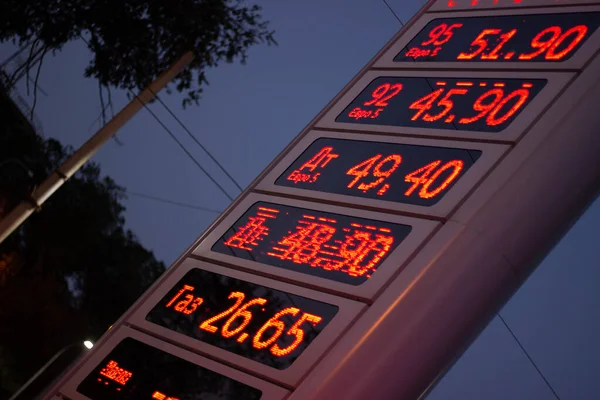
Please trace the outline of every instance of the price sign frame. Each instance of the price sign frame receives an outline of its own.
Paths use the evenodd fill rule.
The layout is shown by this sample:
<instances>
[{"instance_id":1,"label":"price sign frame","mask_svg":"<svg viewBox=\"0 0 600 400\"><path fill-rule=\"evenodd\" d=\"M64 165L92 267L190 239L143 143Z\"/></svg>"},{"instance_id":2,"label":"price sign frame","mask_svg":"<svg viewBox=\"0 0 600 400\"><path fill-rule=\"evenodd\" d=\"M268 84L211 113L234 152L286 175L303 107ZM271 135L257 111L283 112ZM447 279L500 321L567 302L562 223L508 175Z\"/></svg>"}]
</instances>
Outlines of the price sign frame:
<instances>
[{"instance_id":1,"label":"price sign frame","mask_svg":"<svg viewBox=\"0 0 600 400\"><path fill-rule=\"evenodd\" d=\"M394 215L317 203L311 201L295 200L254 193L250 193L204 239L191 253L196 256L226 264L234 268L294 283L301 286L370 303L382 289L389 280L402 270L412 255L426 240L431 235L441 227L441 223L433 220L421 219L398 215ZM257 202L265 202L312 210L411 226L411 232L387 257L378 267L373 276L360 285L354 285L278 267L223 254L212 250L212 246L244 215L249 208Z\"/></svg>"},{"instance_id":2,"label":"price sign frame","mask_svg":"<svg viewBox=\"0 0 600 400\"><path fill-rule=\"evenodd\" d=\"M290 394L288 390L253 376L220 363L183 349L131 328L125 326L121 326L116 328L107 339L102 341L101 346L90 355L75 371L73 375L60 389L61 394L75 400L90 400L88 397L78 392L77 388L80 384L104 359L123 339L131 338L182 359L244 384L262 391L261 400L282 400Z\"/></svg>"},{"instance_id":3,"label":"price sign frame","mask_svg":"<svg viewBox=\"0 0 600 400\"><path fill-rule=\"evenodd\" d=\"M590 4L600 4L600 0L500 0L498 4L494 4L494 0L480 0L474 5L472 5L473 0L439 0L434 3L428 11L435 11L474 10L481 10L485 9L492 10L497 10L509 8L538 7L559 7ZM454 6L448 6L453 2Z\"/></svg>"},{"instance_id":4,"label":"price sign frame","mask_svg":"<svg viewBox=\"0 0 600 400\"><path fill-rule=\"evenodd\" d=\"M558 14L569 13L600 12L600 6L577 6L575 7L558 7L518 10L518 15L512 10L500 10L490 13L491 10L475 11L465 11L442 13L426 13L420 18L392 45L375 62L372 68L399 69L409 68L422 70L467 69L475 69L479 71L504 69L525 70L542 70L546 71L559 70L577 70L583 68L595 54L597 49L600 45L600 29L596 30L576 52L573 56L562 62L533 61L521 62L501 62L473 61L454 62L450 61L439 62L433 61L394 61L395 57L434 19L512 16L522 16L540 14ZM526 73L517 75L511 73L511 77L527 78Z\"/></svg>"},{"instance_id":5,"label":"price sign frame","mask_svg":"<svg viewBox=\"0 0 600 400\"><path fill-rule=\"evenodd\" d=\"M130 324L157 336L170 339L185 347L217 359L253 374L258 375L264 379L292 388L297 386L301 379L327 350L332 346L356 318L367 307L363 303L300 287L228 268L213 265L209 263L191 258L186 258L177 268L147 299L128 320ZM199 269L237 279L336 306L340 309L324 329L310 344L291 366L282 370L277 369L242 356L156 324L145 319L149 312L176 286L186 273L193 269Z\"/></svg>"},{"instance_id":6,"label":"price sign frame","mask_svg":"<svg viewBox=\"0 0 600 400\"><path fill-rule=\"evenodd\" d=\"M295 145L261 181L257 183L256 190L260 190L274 194L283 194L310 199L316 198L326 201L351 206L357 203L363 206L388 212L401 212L438 218L444 221L470 191L474 189L481 180L511 147L509 145L484 143L438 140L427 140L404 137L377 136L364 134L350 134L342 132L311 130ZM480 157L437 203L431 206L423 206L410 204L314 190L276 185L278 178L319 138L327 138L356 141L438 147L471 150L478 150L482 152ZM370 156L365 155L365 160Z\"/></svg>"},{"instance_id":7,"label":"price sign frame","mask_svg":"<svg viewBox=\"0 0 600 400\"><path fill-rule=\"evenodd\" d=\"M482 142L515 143L526 133L528 129L543 113L567 85L577 74L569 72L546 72L542 78L539 73L522 71L517 74L513 72L497 72L475 71L471 72L455 71L427 71L423 70L415 71L367 71L358 82L336 102L334 106L314 125L315 129L323 128L328 130L357 131L367 134L393 134L401 136L408 136L459 139L470 139ZM476 80L477 79L546 79L547 83L541 90L504 130L497 132L486 132L415 127L381 125L340 122L336 122L336 118L364 91L372 81L381 77L418 77L427 78Z\"/></svg>"}]
</instances>

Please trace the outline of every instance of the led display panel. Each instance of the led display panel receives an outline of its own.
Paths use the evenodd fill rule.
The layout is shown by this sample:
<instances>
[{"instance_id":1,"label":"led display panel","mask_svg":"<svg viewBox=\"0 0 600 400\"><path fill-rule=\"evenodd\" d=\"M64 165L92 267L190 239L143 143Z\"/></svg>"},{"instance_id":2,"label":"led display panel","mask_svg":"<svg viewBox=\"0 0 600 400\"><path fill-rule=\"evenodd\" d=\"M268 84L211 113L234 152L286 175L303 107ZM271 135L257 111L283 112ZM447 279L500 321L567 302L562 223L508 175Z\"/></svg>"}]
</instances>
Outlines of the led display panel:
<instances>
[{"instance_id":1,"label":"led display panel","mask_svg":"<svg viewBox=\"0 0 600 400\"><path fill-rule=\"evenodd\" d=\"M393 60L397 62L414 61L423 61L440 62L444 61L463 62L559 62L567 60L575 54L597 29L600 24L600 12L581 12L575 13L534 14L498 16L493 15L485 16L435 19L429 22Z\"/></svg>"},{"instance_id":2,"label":"led display panel","mask_svg":"<svg viewBox=\"0 0 600 400\"><path fill-rule=\"evenodd\" d=\"M261 391L210 370L204 368L131 338L124 338L77 387L77 391L93 400L172 400L217 398L225 400L234 400L239 399L258 400L263 395Z\"/></svg>"},{"instance_id":3,"label":"led display panel","mask_svg":"<svg viewBox=\"0 0 600 400\"><path fill-rule=\"evenodd\" d=\"M264 202L256 202L225 233L212 247L212 251L340 282L355 285L359 285L371 277L389 254L407 237L411 230L410 226L366 219Z\"/></svg>"},{"instance_id":4,"label":"led display panel","mask_svg":"<svg viewBox=\"0 0 600 400\"><path fill-rule=\"evenodd\" d=\"M442 129L491 132L499 132L506 128L528 105L548 82L544 79L468 79L382 76L375 79L339 114L335 121L344 123Z\"/></svg>"},{"instance_id":5,"label":"led display panel","mask_svg":"<svg viewBox=\"0 0 600 400\"><path fill-rule=\"evenodd\" d=\"M473 150L378 142L327 138L320 138L313 142L290 166L275 182L276 185L332 193L391 201L401 203L428 206L436 204L481 156L482 152L478 150Z\"/></svg>"},{"instance_id":6,"label":"led display panel","mask_svg":"<svg viewBox=\"0 0 600 400\"><path fill-rule=\"evenodd\" d=\"M562 6L586 4L598 4L600 1L596 0L438 0L433 4L429 10L434 11L464 10L479 9L496 9L520 7L549 6Z\"/></svg>"},{"instance_id":7,"label":"led display panel","mask_svg":"<svg viewBox=\"0 0 600 400\"><path fill-rule=\"evenodd\" d=\"M195 268L187 272L182 278L147 315L146 320L193 338L278 369L284 369L290 366L331 321L339 310L337 306L203 270Z\"/></svg>"}]
</instances>

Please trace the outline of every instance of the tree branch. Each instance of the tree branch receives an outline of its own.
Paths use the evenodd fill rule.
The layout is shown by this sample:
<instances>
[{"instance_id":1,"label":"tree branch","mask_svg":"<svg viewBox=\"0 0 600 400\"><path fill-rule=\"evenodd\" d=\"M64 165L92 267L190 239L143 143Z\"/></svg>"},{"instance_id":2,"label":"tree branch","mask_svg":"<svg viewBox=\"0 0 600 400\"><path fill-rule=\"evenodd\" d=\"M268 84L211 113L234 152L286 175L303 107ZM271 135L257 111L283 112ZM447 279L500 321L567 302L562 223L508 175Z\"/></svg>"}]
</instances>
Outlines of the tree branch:
<instances>
[{"instance_id":1,"label":"tree branch","mask_svg":"<svg viewBox=\"0 0 600 400\"><path fill-rule=\"evenodd\" d=\"M34 116L34 112L36 105L37 101L37 97L38 83L43 62L45 56L48 50L48 48L44 46L42 54L39 62L37 71L34 84L34 96L33 103L31 109L31 115L30 120L32 120L33 122Z\"/></svg>"}]
</instances>

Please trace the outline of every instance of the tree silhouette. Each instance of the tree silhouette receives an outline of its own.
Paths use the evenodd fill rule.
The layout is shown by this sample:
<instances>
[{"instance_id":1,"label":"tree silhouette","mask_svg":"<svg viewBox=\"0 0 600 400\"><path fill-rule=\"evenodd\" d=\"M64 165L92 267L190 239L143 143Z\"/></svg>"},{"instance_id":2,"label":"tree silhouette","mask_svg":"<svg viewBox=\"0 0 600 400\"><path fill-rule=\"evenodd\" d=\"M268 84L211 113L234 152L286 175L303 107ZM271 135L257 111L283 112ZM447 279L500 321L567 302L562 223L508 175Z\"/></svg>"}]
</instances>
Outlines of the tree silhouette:
<instances>
[{"instance_id":1,"label":"tree silhouette","mask_svg":"<svg viewBox=\"0 0 600 400\"><path fill-rule=\"evenodd\" d=\"M0 42L11 40L28 52L27 61L16 69L8 78L9 85L32 69L39 62L35 72L37 77L46 53L60 51L68 42L84 38L93 57L85 70L85 76L99 79L101 99L103 86L125 89L142 89L186 51L193 51L196 57L187 69L175 79L177 91L187 93L182 104L198 103L203 84L207 83L205 71L223 61L232 62L238 58L244 64L249 46L261 43L274 44L273 32L268 29L268 22L262 20L259 5L248 6L244 0L69 0L3 0L0 16Z\"/></svg>"},{"instance_id":2,"label":"tree silhouette","mask_svg":"<svg viewBox=\"0 0 600 400\"><path fill-rule=\"evenodd\" d=\"M156 260L153 253L143 248L132 233L124 228L123 205L124 190L108 177L102 177L98 165L88 163L45 203L42 209L33 215L16 231L0 245L0 359L0 399L2 391L13 392L62 347L88 338L96 339L124 312L165 269L164 264ZM36 134L4 92L0 90L0 195L5 213L21 200L68 156L71 150L55 140L42 138Z\"/></svg>"}]
</instances>

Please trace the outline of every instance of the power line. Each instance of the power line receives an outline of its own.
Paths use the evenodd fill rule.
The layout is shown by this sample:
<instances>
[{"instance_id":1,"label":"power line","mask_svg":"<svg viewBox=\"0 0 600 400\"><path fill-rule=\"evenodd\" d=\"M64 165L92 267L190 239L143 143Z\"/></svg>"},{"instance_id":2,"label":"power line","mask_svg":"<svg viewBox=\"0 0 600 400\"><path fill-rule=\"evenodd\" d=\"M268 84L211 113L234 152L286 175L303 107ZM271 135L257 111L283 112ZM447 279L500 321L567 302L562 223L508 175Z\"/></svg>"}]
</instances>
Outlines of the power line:
<instances>
[{"instance_id":1,"label":"power line","mask_svg":"<svg viewBox=\"0 0 600 400\"><path fill-rule=\"evenodd\" d=\"M397 14L394 11L391 7L386 0L382 0L383 2L399 22L402 25L400 26L404 26L404 24Z\"/></svg>"},{"instance_id":2,"label":"power line","mask_svg":"<svg viewBox=\"0 0 600 400\"><path fill-rule=\"evenodd\" d=\"M161 126L186 154L196 165L225 195L231 202L233 199L227 192L208 172L193 156L177 138L171 131L158 117L145 103L141 101L137 95L130 91L135 97Z\"/></svg>"},{"instance_id":3,"label":"power line","mask_svg":"<svg viewBox=\"0 0 600 400\"><path fill-rule=\"evenodd\" d=\"M556 399L560 400L560 398L549 382L528 353L515 334L506 322L499 312L497 315L520 348L525 355L541 377L551 391Z\"/></svg>"},{"instance_id":4,"label":"power line","mask_svg":"<svg viewBox=\"0 0 600 400\"><path fill-rule=\"evenodd\" d=\"M164 203L192 209L214 213L219 214L223 213L221 211L212 209L204 207L191 204L184 203L163 198L132 191L127 190L126 193L129 195L151 200Z\"/></svg>"},{"instance_id":5,"label":"power line","mask_svg":"<svg viewBox=\"0 0 600 400\"><path fill-rule=\"evenodd\" d=\"M174 114L171 110L162 100L159 96L150 89L150 90L159 102L178 123L194 141L197 145L201 147L204 151L218 166L226 175L237 187L241 192L243 189L240 184L236 181L211 153L206 147L202 145L200 141L196 138L183 122Z\"/></svg>"}]
</instances>

